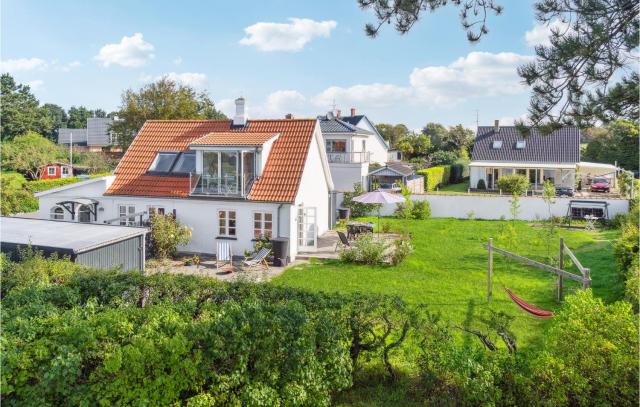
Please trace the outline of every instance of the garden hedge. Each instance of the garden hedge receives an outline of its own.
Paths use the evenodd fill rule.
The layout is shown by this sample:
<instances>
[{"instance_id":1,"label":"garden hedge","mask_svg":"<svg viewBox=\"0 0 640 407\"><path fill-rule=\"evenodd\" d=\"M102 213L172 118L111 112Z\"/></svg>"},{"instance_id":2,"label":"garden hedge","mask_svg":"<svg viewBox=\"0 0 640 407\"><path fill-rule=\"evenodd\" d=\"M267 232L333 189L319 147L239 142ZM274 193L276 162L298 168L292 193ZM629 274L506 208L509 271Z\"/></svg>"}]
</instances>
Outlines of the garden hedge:
<instances>
[{"instance_id":1,"label":"garden hedge","mask_svg":"<svg viewBox=\"0 0 640 407\"><path fill-rule=\"evenodd\" d=\"M468 164L464 163L458 163L451 165L449 184L453 184L462 183L465 178L469 177L469 168Z\"/></svg>"},{"instance_id":2,"label":"garden hedge","mask_svg":"<svg viewBox=\"0 0 640 407\"><path fill-rule=\"evenodd\" d=\"M451 166L437 166L417 171L417 173L424 176L424 187L425 191L433 191L437 188L449 184L450 177L451 171Z\"/></svg>"},{"instance_id":3,"label":"garden hedge","mask_svg":"<svg viewBox=\"0 0 640 407\"><path fill-rule=\"evenodd\" d=\"M27 182L27 186L30 191L34 193L40 192L46 190L59 187L66 185L84 181L86 180L86 178L72 177L67 178L49 179L44 179L35 181L31 181ZM94 174L89 176L89 179L103 176L112 174L110 173L102 173L100 174Z\"/></svg>"}]
</instances>

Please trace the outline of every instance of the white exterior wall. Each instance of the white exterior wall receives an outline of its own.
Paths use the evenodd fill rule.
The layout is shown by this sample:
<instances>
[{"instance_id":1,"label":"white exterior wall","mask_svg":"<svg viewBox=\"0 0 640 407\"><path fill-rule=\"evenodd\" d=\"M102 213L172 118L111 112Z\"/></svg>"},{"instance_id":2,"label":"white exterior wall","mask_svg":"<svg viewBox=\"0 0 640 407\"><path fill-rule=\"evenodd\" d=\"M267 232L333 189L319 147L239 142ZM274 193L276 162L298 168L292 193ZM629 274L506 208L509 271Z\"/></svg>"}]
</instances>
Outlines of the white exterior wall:
<instances>
[{"instance_id":1,"label":"white exterior wall","mask_svg":"<svg viewBox=\"0 0 640 407\"><path fill-rule=\"evenodd\" d=\"M79 198L85 198L94 199L99 201L103 198L102 195L111 184L115 178L114 176L108 176L95 180L87 181L56 188L57 192L44 191L34 195L39 198L39 209L36 216L41 219L50 219L50 211L59 202L70 199ZM71 214L64 209L64 220L71 221ZM77 207L76 209L76 220L77 216ZM98 216L100 220L100 210Z\"/></svg>"},{"instance_id":2,"label":"white exterior wall","mask_svg":"<svg viewBox=\"0 0 640 407\"><path fill-rule=\"evenodd\" d=\"M428 200L432 211L431 217L440 218L469 218L472 214L473 218L495 220L503 217L511 219L510 204L512 197L506 196L462 195L442 195L411 195L412 200ZM541 197L520 197L520 213L517 219L524 220L548 219L548 208L546 203ZM627 213L629 209L629 201L622 199L594 199L594 201L607 201L609 205L608 210L610 219L619 213ZM558 197L552 207L552 215L562 217L566 215L569 203L573 198ZM385 216L391 216L397 205L385 205L381 210L381 214ZM582 197L578 200L587 200Z\"/></svg>"},{"instance_id":3,"label":"white exterior wall","mask_svg":"<svg viewBox=\"0 0 640 407\"><path fill-rule=\"evenodd\" d=\"M333 176L333 172L323 164L323 159L326 164L326 154L324 150L324 142L318 125L314 137L311 143L297 195L295 201L295 206L291 207L291 228L294 232L290 239L290 245L293 251L297 253L297 210L301 207L316 207L316 232L318 236L329 229L330 216L329 195L331 188ZM332 177L327 180L327 176Z\"/></svg>"},{"instance_id":4,"label":"white exterior wall","mask_svg":"<svg viewBox=\"0 0 640 407\"><path fill-rule=\"evenodd\" d=\"M471 167L469 168L470 172L469 184L470 188L477 188L478 182L481 179L485 180L485 187L486 185L486 171L485 167Z\"/></svg>"},{"instance_id":5,"label":"white exterior wall","mask_svg":"<svg viewBox=\"0 0 640 407\"><path fill-rule=\"evenodd\" d=\"M330 165L331 177L333 181L335 191L346 192L353 191L355 183L359 182L363 183L363 188L367 189L367 183L362 179L368 175L368 163L340 164L331 163Z\"/></svg>"},{"instance_id":6,"label":"white exterior wall","mask_svg":"<svg viewBox=\"0 0 640 407\"><path fill-rule=\"evenodd\" d=\"M371 163L378 163L384 165L388 160L388 149L385 143L375 134L368 137L367 142L367 150L371 152ZM357 127L367 130L373 133L377 133L377 130L375 128L367 119L364 118L358 122Z\"/></svg>"},{"instance_id":7,"label":"white exterior wall","mask_svg":"<svg viewBox=\"0 0 640 407\"><path fill-rule=\"evenodd\" d=\"M575 181L575 170L571 169L539 168L541 172L541 176L538 185L540 187L543 181L542 180L544 175L552 176L554 179L554 184L556 187L560 186L569 188L574 187ZM490 189L486 177L487 168L495 168L493 167L488 167L470 166L470 188L477 188L477 184L480 179L485 180L485 186ZM519 168L524 169L535 169L539 167L534 166L530 167L522 166L523 167L499 168L499 177L507 175L514 175L514 170Z\"/></svg>"}]
</instances>

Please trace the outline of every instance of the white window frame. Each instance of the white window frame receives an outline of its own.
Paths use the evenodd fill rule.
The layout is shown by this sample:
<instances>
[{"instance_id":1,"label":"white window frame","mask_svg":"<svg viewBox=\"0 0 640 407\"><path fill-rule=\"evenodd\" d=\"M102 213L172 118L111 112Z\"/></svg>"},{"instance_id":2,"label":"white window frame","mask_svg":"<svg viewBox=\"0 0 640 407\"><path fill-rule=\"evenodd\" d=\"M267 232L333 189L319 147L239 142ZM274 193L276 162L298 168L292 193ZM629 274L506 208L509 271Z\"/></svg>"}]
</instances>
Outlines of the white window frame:
<instances>
[{"instance_id":1,"label":"white window frame","mask_svg":"<svg viewBox=\"0 0 640 407\"><path fill-rule=\"evenodd\" d=\"M65 214L64 210L61 206L57 205L56 205L50 209L50 219L55 220L64 220L65 218ZM60 208L61 212L56 211Z\"/></svg>"},{"instance_id":2,"label":"white window frame","mask_svg":"<svg viewBox=\"0 0 640 407\"><path fill-rule=\"evenodd\" d=\"M54 166L47 166L48 176L55 176L56 172L56 167Z\"/></svg>"},{"instance_id":3,"label":"white window frame","mask_svg":"<svg viewBox=\"0 0 640 407\"><path fill-rule=\"evenodd\" d=\"M136 213L136 208L134 204L118 204L118 211L120 219L119 224L123 226L135 226L135 216L130 216L125 219L121 218L124 216L131 215ZM125 208L124 215L122 210L123 206ZM134 210L131 212L131 208Z\"/></svg>"},{"instance_id":4,"label":"white window frame","mask_svg":"<svg viewBox=\"0 0 640 407\"><path fill-rule=\"evenodd\" d=\"M69 175L70 171L69 172L69 167L65 166L64 166L62 167L61 168L61 174L64 175Z\"/></svg>"},{"instance_id":5,"label":"white window frame","mask_svg":"<svg viewBox=\"0 0 640 407\"><path fill-rule=\"evenodd\" d=\"M271 239L273 236L273 227L274 217L273 212L267 211L254 211L252 219L253 225L253 238L256 239L263 236ZM266 220L266 214L271 215L271 220L269 221ZM267 223L270 223L270 229L265 228ZM259 219L256 219L256 215L259 215ZM266 234L267 230L269 233L268 237ZM256 237L256 232L259 234ZM258 227L255 226L259 223Z\"/></svg>"},{"instance_id":6,"label":"white window frame","mask_svg":"<svg viewBox=\"0 0 640 407\"><path fill-rule=\"evenodd\" d=\"M237 224L238 217L238 213L236 209L229 209L221 208L216 211L218 219L217 228L218 226L218 235L222 237L227 237L236 238L237 236L238 222ZM233 219L234 222L234 226L231 226L230 224ZM230 215L233 211L233 218L232 220ZM225 216L220 216L223 212ZM233 231L233 233L230 232Z\"/></svg>"}]
</instances>

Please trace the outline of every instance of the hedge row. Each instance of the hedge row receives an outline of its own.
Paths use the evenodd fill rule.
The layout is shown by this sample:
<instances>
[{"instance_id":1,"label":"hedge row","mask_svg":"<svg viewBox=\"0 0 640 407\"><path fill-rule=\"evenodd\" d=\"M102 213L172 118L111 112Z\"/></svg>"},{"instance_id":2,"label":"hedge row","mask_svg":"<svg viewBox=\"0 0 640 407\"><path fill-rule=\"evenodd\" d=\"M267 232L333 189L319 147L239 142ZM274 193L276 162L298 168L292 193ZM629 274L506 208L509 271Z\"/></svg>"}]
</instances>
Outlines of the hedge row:
<instances>
[{"instance_id":1,"label":"hedge row","mask_svg":"<svg viewBox=\"0 0 640 407\"><path fill-rule=\"evenodd\" d=\"M28 182L27 185L30 191L34 193L39 192L50 189L55 188L74 183L86 180L86 178L72 177L67 178L47 179L32 181ZM111 174L112 173L103 173L99 174L90 175L89 178L94 178Z\"/></svg>"},{"instance_id":2,"label":"hedge row","mask_svg":"<svg viewBox=\"0 0 640 407\"><path fill-rule=\"evenodd\" d=\"M424 187L425 191L433 191L437 188L449 184L450 177L451 171L451 166L436 166L430 168L417 171L418 174L424 176Z\"/></svg>"}]
</instances>

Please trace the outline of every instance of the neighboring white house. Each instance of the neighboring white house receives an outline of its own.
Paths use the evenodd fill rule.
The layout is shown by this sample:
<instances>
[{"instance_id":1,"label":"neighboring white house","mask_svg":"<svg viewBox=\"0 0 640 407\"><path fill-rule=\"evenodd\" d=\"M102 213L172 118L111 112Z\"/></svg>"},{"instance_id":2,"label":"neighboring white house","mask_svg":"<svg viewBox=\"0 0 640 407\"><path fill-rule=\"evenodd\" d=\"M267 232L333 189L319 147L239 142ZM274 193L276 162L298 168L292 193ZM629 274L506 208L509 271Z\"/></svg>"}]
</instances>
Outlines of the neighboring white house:
<instances>
[{"instance_id":1,"label":"neighboring white house","mask_svg":"<svg viewBox=\"0 0 640 407\"><path fill-rule=\"evenodd\" d=\"M361 183L366 190L368 184L367 177L370 163L376 163L383 164L388 161L388 146L386 142L378 132L375 127L365 115L356 115L355 109L351 109L351 115L344 117L330 112L323 116L318 116L332 177L336 191L341 192L352 191L355 183Z\"/></svg>"},{"instance_id":2,"label":"neighboring white house","mask_svg":"<svg viewBox=\"0 0 640 407\"><path fill-rule=\"evenodd\" d=\"M217 240L230 240L234 256L253 248L255 238L261 236L289 238L289 257L294 258L299 251L313 251L317 245L317 236L330 228L332 208L331 201L332 181L319 122L313 119L247 120L244 113L244 98L236 99L236 115L233 120L150 120L145 123L115 170L115 176L99 178L39 193L41 218L132 225L156 213L173 213L180 222L192 228L192 241L180 249L187 252L215 254Z\"/></svg>"},{"instance_id":3,"label":"neighboring white house","mask_svg":"<svg viewBox=\"0 0 640 407\"><path fill-rule=\"evenodd\" d=\"M85 146L97 149L114 144L116 141L114 135L109 129L113 122L112 118L93 118L87 118L87 124L86 128L60 128L58 131L58 144L71 144L78 146Z\"/></svg>"},{"instance_id":4,"label":"neighboring white house","mask_svg":"<svg viewBox=\"0 0 640 407\"><path fill-rule=\"evenodd\" d=\"M575 184L577 170L580 159L580 133L577 127L566 127L555 131L548 135L544 135L534 128L530 129L530 133L524 138L514 126L500 126L497 119L494 126L482 126L478 127L470 164L470 188L477 188L479 181L483 180L487 189L498 189L498 181L501 176L519 174L526 176L534 190L540 190L547 179L553 182L556 187L573 188Z\"/></svg>"}]
</instances>

